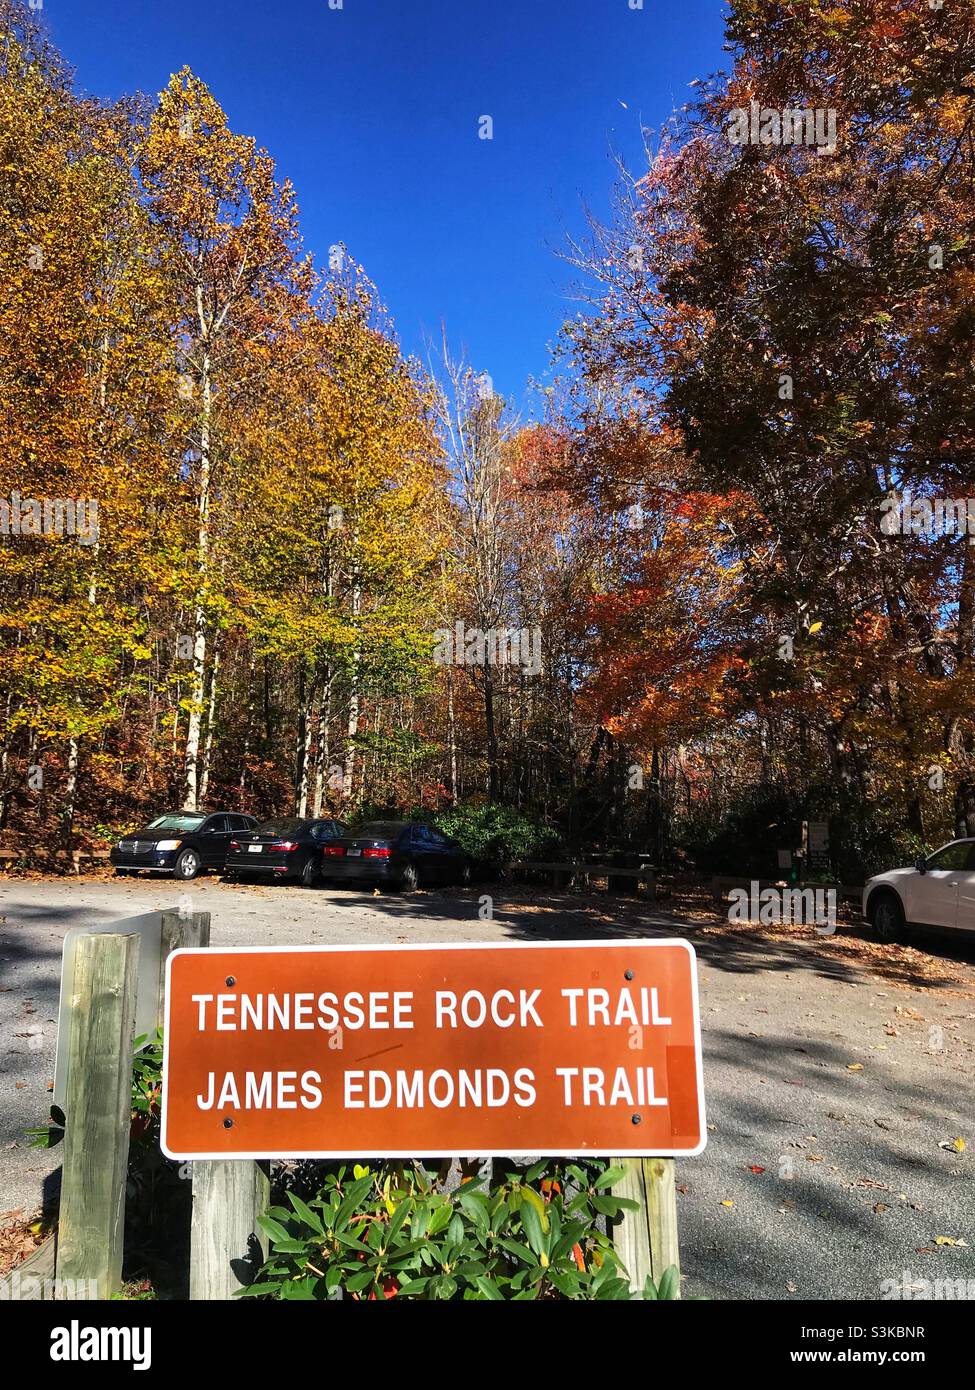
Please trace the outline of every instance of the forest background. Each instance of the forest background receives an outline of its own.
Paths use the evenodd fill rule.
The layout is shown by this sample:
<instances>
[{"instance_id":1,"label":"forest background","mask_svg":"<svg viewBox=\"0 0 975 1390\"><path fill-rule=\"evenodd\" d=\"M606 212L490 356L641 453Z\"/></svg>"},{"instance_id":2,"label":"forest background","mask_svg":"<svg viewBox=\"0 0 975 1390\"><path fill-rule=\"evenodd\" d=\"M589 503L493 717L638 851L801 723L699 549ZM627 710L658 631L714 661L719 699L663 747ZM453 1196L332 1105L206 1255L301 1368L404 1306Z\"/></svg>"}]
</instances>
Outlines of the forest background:
<instances>
[{"instance_id":1,"label":"forest background","mask_svg":"<svg viewBox=\"0 0 975 1390\"><path fill-rule=\"evenodd\" d=\"M319 266L302 249L296 194L253 140L233 131L202 77L183 69L158 96L106 104L81 96L36 14L19 0L0 1L0 833L41 863L64 847L102 845L161 811L183 806L355 817L396 812L436 818L486 858L553 850L636 848L666 867L767 872L807 819L829 820L834 869L850 881L975 827L975 390L973 273L975 0L730 0L726 72L700 80L692 103L647 140L645 165L619 171L615 218L564 248L578 303L556 346L555 377L528 421L494 391L487 373L436 342L424 363L404 356L378 290L340 246ZM783 112L818 113L837 134L833 149L785 137Z\"/></svg>"}]
</instances>

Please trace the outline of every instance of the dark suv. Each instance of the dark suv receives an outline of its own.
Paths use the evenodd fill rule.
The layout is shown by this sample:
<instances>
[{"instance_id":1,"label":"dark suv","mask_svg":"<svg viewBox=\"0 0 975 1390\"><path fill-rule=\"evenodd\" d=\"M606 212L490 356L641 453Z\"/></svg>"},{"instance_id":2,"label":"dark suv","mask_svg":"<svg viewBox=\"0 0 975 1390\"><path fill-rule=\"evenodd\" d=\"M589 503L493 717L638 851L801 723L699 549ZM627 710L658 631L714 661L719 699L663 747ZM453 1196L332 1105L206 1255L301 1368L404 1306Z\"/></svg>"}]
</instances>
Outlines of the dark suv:
<instances>
[{"instance_id":1,"label":"dark suv","mask_svg":"<svg viewBox=\"0 0 975 1390\"><path fill-rule=\"evenodd\" d=\"M119 875L141 872L172 874L180 880L192 880L206 869L223 870L231 840L235 834L251 831L257 823L253 817L237 813L210 813L178 812L164 814L142 829L122 838L110 853L110 861Z\"/></svg>"}]
</instances>

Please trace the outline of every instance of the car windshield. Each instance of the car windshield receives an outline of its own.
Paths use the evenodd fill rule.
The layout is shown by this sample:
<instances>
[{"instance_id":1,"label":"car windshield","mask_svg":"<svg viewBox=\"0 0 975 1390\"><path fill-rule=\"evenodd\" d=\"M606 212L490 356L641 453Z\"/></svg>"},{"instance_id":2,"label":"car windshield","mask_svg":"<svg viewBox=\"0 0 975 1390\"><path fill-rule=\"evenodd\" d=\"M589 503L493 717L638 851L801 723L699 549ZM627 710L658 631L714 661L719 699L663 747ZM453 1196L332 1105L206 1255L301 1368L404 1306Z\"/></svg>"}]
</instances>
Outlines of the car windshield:
<instances>
[{"instance_id":1,"label":"car windshield","mask_svg":"<svg viewBox=\"0 0 975 1390\"><path fill-rule=\"evenodd\" d=\"M405 827L405 822L390 822L378 821L365 823L353 832L356 837L393 840L397 839Z\"/></svg>"},{"instance_id":2,"label":"car windshield","mask_svg":"<svg viewBox=\"0 0 975 1390\"><path fill-rule=\"evenodd\" d=\"M975 842L968 840L954 841L938 850L927 859L926 866L927 870L961 871L971 869L975 863Z\"/></svg>"},{"instance_id":3,"label":"car windshield","mask_svg":"<svg viewBox=\"0 0 975 1390\"><path fill-rule=\"evenodd\" d=\"M258 826L255 833L259 835L278 835L300 833L305 827L307 822L297 818L279 818L266 821Z\"/></svg>"},{"instance_id":4,"label":"car windshield","mask_svg":"<svg viewBox=\"0 0 975 1390\"><path fill-rule=\"evenodd\" d=\"M206 819L205 815L186 814L170 814L159 817L150 823L147 829L154 830L181 831L192 831L198 829Z\"/></svg>"}]
</instances>

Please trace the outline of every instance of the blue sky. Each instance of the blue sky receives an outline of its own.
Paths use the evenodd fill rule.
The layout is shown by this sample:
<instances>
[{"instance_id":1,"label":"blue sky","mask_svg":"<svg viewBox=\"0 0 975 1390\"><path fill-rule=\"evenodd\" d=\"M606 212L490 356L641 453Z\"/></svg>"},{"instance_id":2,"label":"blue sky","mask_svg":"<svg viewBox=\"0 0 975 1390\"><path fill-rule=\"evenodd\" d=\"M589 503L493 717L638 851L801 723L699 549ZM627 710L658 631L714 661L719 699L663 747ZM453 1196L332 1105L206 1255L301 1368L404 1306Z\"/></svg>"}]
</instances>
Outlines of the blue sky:
<instances>
[{"instance_id":1,"label":"blue sky","mask_svg":"<svg viewBox=\"0 0 975 1390\"><path fill-rule=\"evenodd\" d=\"M641 159L641 123L655 128L692 96L687 83L723 65L721 0L643 0L643 10L631 10L628 0L342 0L341 10L319 0L44 0L44 18L83 91L107 98L138 90L156 94L184 63L208 83L235 128L258 139L297 188L305 245L324 267L329 246L342 240L380 288L405 349L425 356L424 333L437 338L444 320L452 346L465 349L478 370L490 373L496 390L528 405L524 385L548 371L548 346L572 308L570 269L555 255L569 233L583 229L583 203L604 215L609 207L615 149L635 168ZM493 117L494 139L478 139L478 119Z\"/></svg>"}]
</instances>

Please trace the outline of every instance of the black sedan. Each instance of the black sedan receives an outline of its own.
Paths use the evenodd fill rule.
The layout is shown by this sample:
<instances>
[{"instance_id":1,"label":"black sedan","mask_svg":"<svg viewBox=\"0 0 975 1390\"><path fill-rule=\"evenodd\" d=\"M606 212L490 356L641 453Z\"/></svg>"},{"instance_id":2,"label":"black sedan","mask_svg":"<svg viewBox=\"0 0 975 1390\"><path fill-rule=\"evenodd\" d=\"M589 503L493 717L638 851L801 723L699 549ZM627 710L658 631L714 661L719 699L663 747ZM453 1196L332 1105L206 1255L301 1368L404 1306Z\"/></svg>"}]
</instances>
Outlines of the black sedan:
<instances>
[{"instance_id":1,"label":"black sedan","mask_svg":"<svg viewBox=\"0 0 975 1390\"><path fill-rule=\"evenodd\" d=\"M274 818L259 825L249 835L235 837L231 840L224 876L231 878L269 876L280 881L300 881L310 888L319 882L323 850L345 833L345 827L338 821L326 818Z\"/></svg>"},{"instance_id":2,"label":"black sedan","mask_svg":"<svg viewBox=\"0 0 975 1390\"><path fill-rule=\"evenodd\" d=\"M257 824L253 817L236 813L211 813L177 812L159 816L144 828L122 838L111 851L109 858L118 876L141 872L171 874L183 881L192 880L206 869L223 870L232 836L249 831Z\"/></svg>"},{"instance_id":3,"label":"black sedan","mask_svg":"<svg viewBox=\"0 0 975 1390\"><path fill-rule=\"evenodd\" d=\"M425 824L400 821L376 821L366 823L337 841L324 847L321 874L324 880L373 883L411 891L419 886L470 882L470 861L458 843Z\"/></svg>"}]
</instances>

